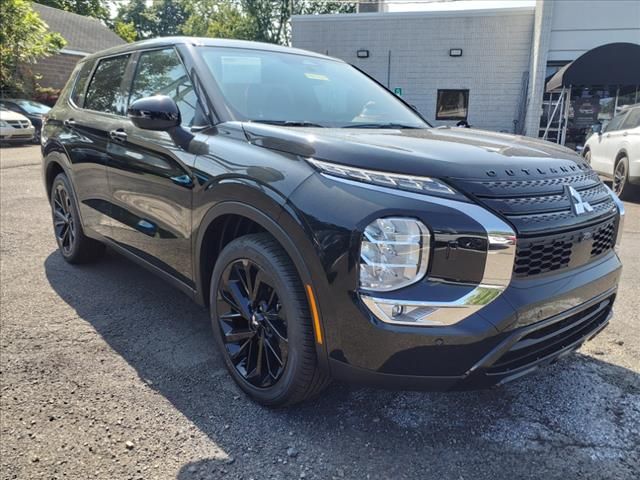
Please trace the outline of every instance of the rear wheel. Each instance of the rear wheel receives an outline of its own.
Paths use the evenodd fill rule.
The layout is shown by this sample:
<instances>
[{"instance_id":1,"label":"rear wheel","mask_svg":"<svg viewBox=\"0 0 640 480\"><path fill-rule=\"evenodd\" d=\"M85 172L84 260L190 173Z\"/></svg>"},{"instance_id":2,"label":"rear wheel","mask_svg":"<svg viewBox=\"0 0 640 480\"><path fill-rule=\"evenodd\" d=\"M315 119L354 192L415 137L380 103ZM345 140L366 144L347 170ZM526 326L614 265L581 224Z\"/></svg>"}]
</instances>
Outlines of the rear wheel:
<instances>
[{"instance_id":1,"label":"rear wheel","mask_svg":"<svg viewBox=\"0 0 640 480\"><path fill-rule=\"evenodd\" d=\"M267 406L286 406L302 401L320 392L328 382L328 378L318 367L310 313L303 286L291 261L280 245L270 235L261 233L244 236L229 243L220 254L212 275L210 298L211 316L215 338L227 367L237 384L254 400Z\"/></svg>"},{"instance_id":2,"label":"rear wheel","mask_svg":"<svg viewBox=\"0 0 640 480\"><path fill-rule=\"evenodd\" d=\"M55 178L52 185L50 202L52 209L54 232L59 249L64 259L68 262L74 264L90 262L100 257L104 253L105 247L102 243L85 236L82 227L69 181L64 173L60 173Z\"/></svg>"}]
</instances>

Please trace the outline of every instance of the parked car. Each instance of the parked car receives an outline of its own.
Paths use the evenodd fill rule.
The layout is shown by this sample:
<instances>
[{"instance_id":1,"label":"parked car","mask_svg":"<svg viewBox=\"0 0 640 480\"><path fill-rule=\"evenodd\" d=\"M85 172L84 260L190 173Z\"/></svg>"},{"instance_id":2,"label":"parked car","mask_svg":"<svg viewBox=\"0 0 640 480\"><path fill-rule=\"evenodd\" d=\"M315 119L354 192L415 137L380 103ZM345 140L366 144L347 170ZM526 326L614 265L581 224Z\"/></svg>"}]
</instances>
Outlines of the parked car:
<instances>
[{"instance_id":1,"label":"parked car","mask_svg":"<svg viewBox=\"0 0 640 480\"><path fill-rule=\"evenodd\" d=\"M563 147L528 138L464 128L432 127L399 97L345 62L315 53L272 45L232 40L169 38L133 43L88 56L80 62L44 125L42 146L45 187L51 203L54 232L63 259L74 264L97 259L108 246L152 270L209 309L216 344L232 377L250 397L268 406L289 405L318 394L332 378L398 388L456 389L485 387L514 380L574 350L604 329L610 318L622 267L615 251L622 234L623 205L579 155Z\"/></svg>"},{"instance_id":2,"label":"parked car","mask_svg":"<svg viewBox=\"0 0 640 480\"><path fill-rule=\"evenodd\" d=\"M34 136L35 130L28 118L18 113L2 108L0 108L0 142L15 143L22 143L32 141Z\"/></svg>"},{"instance_id":3,"label":"parked car","mask_svg":"<svg viewBox=\"0 0 640 480\"><path fill-rule=\"evenodd\" d=\"M19 99L0 99L0 107L16 112L28 118L36 130L33 137L33 142L37 144L40 143L40 137L43 117L50 111L50 107L40 103L31 100Z\"/></svg>"},{"instance_id":4,"label":"parked car","mask_svg":"<svg viewBox=\"0 0 640 480\"><path fill-rule=\"evenodd\" d=\"M598 124L593 127L594 131L585 144L583 151L585 159L595 171L604 176L612 179L613 191L620 197L624 199L630 196L640 183L640 103L626 108L613 118L603 129Z\"/></svg>"}]
</instances>

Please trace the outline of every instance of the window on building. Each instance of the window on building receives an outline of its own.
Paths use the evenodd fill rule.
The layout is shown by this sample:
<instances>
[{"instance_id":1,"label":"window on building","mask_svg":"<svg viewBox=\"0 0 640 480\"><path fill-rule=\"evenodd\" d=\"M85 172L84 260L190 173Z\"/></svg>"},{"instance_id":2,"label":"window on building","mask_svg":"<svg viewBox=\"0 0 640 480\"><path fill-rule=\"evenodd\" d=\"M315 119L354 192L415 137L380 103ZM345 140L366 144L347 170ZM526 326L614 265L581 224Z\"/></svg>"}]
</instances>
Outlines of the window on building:
<instances>
[{"instance_id":1,"label":"window on building","mask_svg":"<svg viewBox=\"0 0 640 480\"><path fill-rule=\"evenodd\" d=\"M84 108L97 111L122 115L124 114L123 102L120 87L121 82L124 75L129 58L129 55L107 58L100 61L93 76L88 87L84 104Z\"/></svg>"},{"instance_id":2,"label":"window on building","mask_svg":"<svg viewBox=\"0 0 640 480\"><path fill-rule=\"evenodd\" d=\"M167 95L175 101L181 113L182 125L191 126L198 124L203 124L203 118L198 105L197 97L191 82L183 65L175 50L171 48L167 49L145 52L140 55L129 99L129 104L141 98L156 95Z\"/></svg>"},{"instance_id":3,"label":"window on building","mask_svg":"<svg viewBox=\"0 0 640 480\"><path fill-rule=\"evenodd\" d=\"M469 90L438 89L437 97L436 120L467 120L468 112Z\"/></svg>"}]
</instances>

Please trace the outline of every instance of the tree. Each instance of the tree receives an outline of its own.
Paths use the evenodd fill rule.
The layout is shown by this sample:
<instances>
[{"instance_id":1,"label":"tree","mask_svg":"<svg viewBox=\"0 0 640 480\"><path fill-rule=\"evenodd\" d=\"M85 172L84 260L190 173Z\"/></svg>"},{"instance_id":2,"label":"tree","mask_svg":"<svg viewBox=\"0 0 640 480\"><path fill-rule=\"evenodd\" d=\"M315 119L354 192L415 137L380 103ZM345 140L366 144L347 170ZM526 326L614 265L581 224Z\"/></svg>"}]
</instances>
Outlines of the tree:
<instances>
[{"instance_id":1,"label":"tree","mask_svg":"<svg viewBox=\"0 0 640 480\"><path fill-rule=\"evenodd\" d=\"M93 17L102 21L108 25L110 21L110 14L108 4L111 2L99 0L38 0L37 3L49 6L55 8L75 13L80 15Z\"/></svg>"},{"instance_id":2,"label":"tree","mask_svg":"<svg viewBox=\"0 0 640 480\"><path fill-rule=\"evenodd\" d=\"M24 92L26 79L33 78L28 65L35 63L38 59L55 53L67 43L59 33L49 32L47 25L32 8L30 2L23 0L2 0L0 7L0 88L3 92L18 93Z\"/></svg>"},{"instance_id":3,"label":"tree","mask_svg":"<svg viewBox=\"0 0 640 480\"><path fill-rule=\"evenodd\" d=\"M113 31L118 35L124 40L129 43L133 42L137 40L137 34L135 26L132 22L127 23L117 20L113 24Z\"/></svg>"},{"instance_id":4,"label":"tree","mask_svg":"<svg viewBox=\"0 0 640 480\"><path fill-rule=\"evenodd\" d=\"M256 35L256 25L254 19L245 13L237 2L213 0L191 0L186 6L187 19L182 30L185 35L221 38L228 38L254 40Z\"/></svg>"},{"instance_id":5,"label":"tree","mask_svg":"<svg viewBox=\"0 0 640 480\"><path fill-rule=\"evenodd\" d=\"M255 19L257 28L255 40L286 45L290 43L290 23L291 15L308 14L353 13L356 9L356 3L347 3L342 1L294 0L240 0L242 7L249 15Z\"/></svg>"},{"instance_id":6,"label":"tree","mask_svg":"<svg viewBox=\"0 0 640 480\"><path fill-rule=\"evenodd\" d=\"M180 0L154 0L148 10L147 19L149 22L149 32L151 37L170 36L182 34L182 27L187 19L187 13L184 5L184 1Z\"/></svg>"},{"instance_id":7,"label":"tree","mask_svg":"<svg viewBox=\"0 0 640 480\"><path fill-rule=\"evenodd\" d=\"M123 3L119 9L115 18L114 25L121 24L130 24L133 28L135 32L135 36L134 40L139 40L151 37L150 36L151 24L150 13L146 4L146 0L132 0L127 3Z\"/></svg>"}]
</instances>

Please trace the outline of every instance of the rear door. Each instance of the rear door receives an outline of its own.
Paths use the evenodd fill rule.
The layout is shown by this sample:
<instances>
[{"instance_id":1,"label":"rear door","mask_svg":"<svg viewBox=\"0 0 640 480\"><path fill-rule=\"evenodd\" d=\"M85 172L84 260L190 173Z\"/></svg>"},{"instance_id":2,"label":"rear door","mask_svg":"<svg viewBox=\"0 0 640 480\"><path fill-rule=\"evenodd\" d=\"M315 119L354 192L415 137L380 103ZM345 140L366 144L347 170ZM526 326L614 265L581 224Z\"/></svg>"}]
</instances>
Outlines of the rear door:
<instances>
[{"instance_id":1,"label":"rear door","mask_svg":"<svg viewBox=\"0 0 640 480\"><path fill-rule=\"evenodd\" d=\"M190 169L195 163L195 154L176 146L168 133L138 129L127 119L112 139L108 175L113 203L113 237L121 245L189 286L193 286L193 277L191 247L191 218L193 179ZM189 131L195 126L202 127L203 119L191 82L177 52L170 47L138 52L133 60L132 78L128 88L128 105L140 98L156 95L167 95L175 100L181 112L183 128Z\"/></svg>"},{"instance_id":2,"label":"rear door","mask_svg":"<svg viewBox=\"0 0 640 480\"><path fill-rule=\"evenodd\" d=\"M83 65L78 75L69 101L61 113L57 107L53 110L56 117L60 117L63 133L57 135L64 145L72 163L73 182L79 205L84 228L106 237L111 236L110 217L110 193L107 178L106 168L109 158L109 132L123 122L123 107L122 86L131 54L103 58Z\"/></svg>"}]
</instances>

